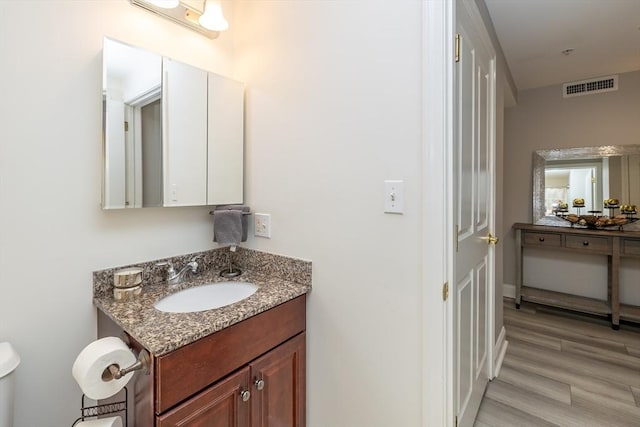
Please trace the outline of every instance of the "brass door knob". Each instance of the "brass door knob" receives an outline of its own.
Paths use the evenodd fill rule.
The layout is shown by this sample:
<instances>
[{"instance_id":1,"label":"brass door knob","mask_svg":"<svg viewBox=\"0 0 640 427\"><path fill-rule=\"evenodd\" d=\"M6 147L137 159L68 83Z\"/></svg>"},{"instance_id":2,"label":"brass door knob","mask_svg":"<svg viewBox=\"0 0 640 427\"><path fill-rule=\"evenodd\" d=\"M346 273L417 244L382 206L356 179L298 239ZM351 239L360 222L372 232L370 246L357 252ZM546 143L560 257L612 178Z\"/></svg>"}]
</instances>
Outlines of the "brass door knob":
<instances>
[{"instance_id":1,"label":"brass door knob","mask_svg":"<svg viewBox=\"0 0 640 427\"><path fill-rule=\"evenodd\" d=\"M494 236L490 233L485 237L481 237L481 239L486 241L488 245L495 245L499 242L499 238L495 236Z\"/></svg>"}]
</instances>

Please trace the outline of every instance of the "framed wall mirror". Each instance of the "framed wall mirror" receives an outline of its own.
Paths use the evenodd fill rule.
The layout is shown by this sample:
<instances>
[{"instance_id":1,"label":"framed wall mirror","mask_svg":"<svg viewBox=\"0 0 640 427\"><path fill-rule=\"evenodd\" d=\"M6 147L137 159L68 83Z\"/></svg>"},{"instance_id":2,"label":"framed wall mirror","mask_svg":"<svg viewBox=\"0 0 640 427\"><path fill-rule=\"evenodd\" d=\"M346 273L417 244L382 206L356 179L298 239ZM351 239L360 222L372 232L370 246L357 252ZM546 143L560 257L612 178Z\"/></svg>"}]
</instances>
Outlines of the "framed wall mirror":
<instances>
[{"instance_id":1,"label":"framed wall mirror","mask_svg":"<svg viewBox=\"0 0 640 427\"><path fill-rule=\"evenodd\" d=\"M105 37L103 55L103 173L102 209L194 206L243 203L244 103L244 83Z\"/></svg>"},{"instance_id":2,"label":"framed wall mirror","mask_svg":"<svg viewBox=\"0 0 640 427\"><path fill-rule=\"evenodd\" d=\"M566 203L570 212L577 213L577 208L571 207L574 198L584 198L583 214L587 211L603 211L604 199L613 198L618 199L621 204L631 204L640 205L640 145L621 145L542 150L535 151L533 155L533 224L562 225L571 226L569 222L555 221L555 209L562 203Z\"/></svg>"}]
</instances>

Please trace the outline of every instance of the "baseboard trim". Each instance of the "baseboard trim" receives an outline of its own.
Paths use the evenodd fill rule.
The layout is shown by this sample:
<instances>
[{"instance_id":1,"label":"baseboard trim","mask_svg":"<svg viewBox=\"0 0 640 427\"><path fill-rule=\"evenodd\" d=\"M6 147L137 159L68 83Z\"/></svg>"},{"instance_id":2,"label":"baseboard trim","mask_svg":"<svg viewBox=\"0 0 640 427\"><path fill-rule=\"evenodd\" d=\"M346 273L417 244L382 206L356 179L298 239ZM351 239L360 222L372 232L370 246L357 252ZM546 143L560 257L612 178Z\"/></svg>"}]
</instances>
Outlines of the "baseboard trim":
<instances>
[{"instance_id":1,"label":"baseboard trim","mask_svg":"<svg viewBox=\"0 0 640 427\"><path fill-rule=\"evenodd\" d=\"M503 286L503 297L514 299L515 299L515 289L516 289L515 285L504 283Z\"/></svg>"},{"instance_id":2,"label":"baseboard trim","mask_svg":"<svg viewBox=\"0 0 640 427\"><path fill-rule=\"evenodd\" d=\"M498 337L494 350L494 355L496 355L494 359L494 367L493 371L495 375L494 378L498 376L507 350L508 345L508 341L506 339L506 330L503 326Z\"/></svg>"}]
</instances>

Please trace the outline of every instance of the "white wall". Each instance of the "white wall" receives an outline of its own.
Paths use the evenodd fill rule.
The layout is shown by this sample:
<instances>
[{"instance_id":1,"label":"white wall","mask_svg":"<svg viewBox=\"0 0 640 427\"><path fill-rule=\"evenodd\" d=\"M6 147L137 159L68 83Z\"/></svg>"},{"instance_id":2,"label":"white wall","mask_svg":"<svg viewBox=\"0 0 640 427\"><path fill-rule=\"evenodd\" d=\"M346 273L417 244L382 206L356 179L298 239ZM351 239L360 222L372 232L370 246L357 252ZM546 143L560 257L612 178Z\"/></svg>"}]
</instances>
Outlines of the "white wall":
<instances>
[{"instance_id":1,"label":"white wall","mask_svg":"<svg viewBox=\"0 0 640 427\"><path fill-rule=\"evenodd\" d=\"M313 260L313 289L308 300L308 425L312 427L371 426L418 426L421 419L421 232L421 128L420 124L421 32L421 2L357 1L235 1L237 78L249 82L247 96L246 198L256 212L272 213L272 239L255 239L249 244L255 248ZM383 180L402 178L405 182L405 215L383 214Z\"/></svg>"},{"instance_id":2,"label":"white wall","mask_svg":"<svg viewBox=\"0 0 640 427\"><path fill-rule=\"evenodd\" d=\"M105 35L147 48L222 74L232 74L232 32L226 32L217 40L212 41L133 6L127 1L20 1L2 0L0 4L0 55L2 59L0 117L0 340L12 342L23 360L17 371L16 427L68 427L79 415L80 390L72 379L71 366L79 351L95 337L96 320L91 298L92 271L106 267L213 248L212 231L207 208L157 209L103 212L100 208L101 168L101 57L102 39Z\"/></svg>"}]
</instances>

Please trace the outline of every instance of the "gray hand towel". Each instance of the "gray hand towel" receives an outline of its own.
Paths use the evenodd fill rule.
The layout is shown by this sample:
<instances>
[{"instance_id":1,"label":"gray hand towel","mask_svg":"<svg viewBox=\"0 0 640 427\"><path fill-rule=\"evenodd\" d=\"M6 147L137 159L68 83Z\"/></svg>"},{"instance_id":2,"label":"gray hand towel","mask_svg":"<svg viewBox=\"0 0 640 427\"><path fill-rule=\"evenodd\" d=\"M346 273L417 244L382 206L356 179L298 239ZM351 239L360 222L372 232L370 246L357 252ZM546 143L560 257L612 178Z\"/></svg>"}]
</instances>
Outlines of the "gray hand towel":
<instances>
[{"instance_id":1,"label":"gray hand towel","mask_svg":"<svg viewBox=\"0 0 640 427\"><path fill-rule=\"evenodd\" d=\"M222 245L234 246L238 246L242 239L243 234L242 219L242 211L238 210L214 210L214 240Z\"/></svg>"},{"instance_id":2,"label":"gray hand towel","mask_svg":"<svg viewBox=\"0 0 640 427\"><path fill-rule=\"evenodd\" d=\"M243 212L248 213L250 212L250 207L245 205L220 205L215 207L214 212L214 222L215 220L215 212L220 211L234 210ZM242 228L242 232L241 243L247 241L249 220L250 215L242 215L241 224ZM215 235L215 227L214 230L214 242L218 241Z\"/></svg>"}]
</instances>

